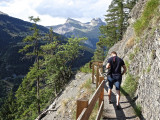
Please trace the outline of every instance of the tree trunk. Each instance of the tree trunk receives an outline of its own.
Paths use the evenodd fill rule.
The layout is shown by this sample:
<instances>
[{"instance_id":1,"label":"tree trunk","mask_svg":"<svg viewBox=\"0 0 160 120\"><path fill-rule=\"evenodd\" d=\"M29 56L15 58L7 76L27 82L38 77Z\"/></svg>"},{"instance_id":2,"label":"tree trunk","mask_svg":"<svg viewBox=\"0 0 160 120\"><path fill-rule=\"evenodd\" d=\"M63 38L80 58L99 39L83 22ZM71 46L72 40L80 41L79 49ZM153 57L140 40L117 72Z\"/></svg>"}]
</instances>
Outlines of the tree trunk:
<instances>
[{"instance_id":1,"label":"tree trunk","mask_svg":"<svg viewBox=\"0 0 160 120\"><path fill-rule=\"evenodd\" d=\"M38 114L40 114L40 96L39 92L40 84L39 86L40 82L40 76L38 74L37 79L37 106ZM39 72L40 67L39 64L39 54L37 50L37 56L36 60L37 64L37 71Z\"/></svg>"}]
</instances>

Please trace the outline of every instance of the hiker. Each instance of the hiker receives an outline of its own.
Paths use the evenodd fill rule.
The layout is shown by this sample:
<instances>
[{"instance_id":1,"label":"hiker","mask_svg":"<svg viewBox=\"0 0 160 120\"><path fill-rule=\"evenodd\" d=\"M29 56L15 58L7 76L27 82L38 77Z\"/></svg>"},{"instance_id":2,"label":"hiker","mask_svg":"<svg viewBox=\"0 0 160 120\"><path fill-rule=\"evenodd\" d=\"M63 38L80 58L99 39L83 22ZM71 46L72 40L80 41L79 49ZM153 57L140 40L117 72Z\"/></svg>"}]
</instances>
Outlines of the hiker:
<instances>
[{"instance_id":1,"label":"hiker","mask_svg":"<svg viewBox=\"0 0 160 120\"><path fill-rule=\"evenodd\" d=\"M119 107L120 95L120 87L122 79L122 76L126 71L127 70L124 62L121 58L118 57L116 52L114 50L112 53L111 51L111 56L113 56L109 58L107 63L106 67L109 71L107 78L109 83L108 98L109 96L109 104L114 103L111 100L111 94L113 86L113 84L115 85L116 89L116 94L117 92L116 98L117 102L116 100L116 105L117 109L121 108ZM121 67L123 67L123 72L121 72Z\"/></svg>"}]
</instances>

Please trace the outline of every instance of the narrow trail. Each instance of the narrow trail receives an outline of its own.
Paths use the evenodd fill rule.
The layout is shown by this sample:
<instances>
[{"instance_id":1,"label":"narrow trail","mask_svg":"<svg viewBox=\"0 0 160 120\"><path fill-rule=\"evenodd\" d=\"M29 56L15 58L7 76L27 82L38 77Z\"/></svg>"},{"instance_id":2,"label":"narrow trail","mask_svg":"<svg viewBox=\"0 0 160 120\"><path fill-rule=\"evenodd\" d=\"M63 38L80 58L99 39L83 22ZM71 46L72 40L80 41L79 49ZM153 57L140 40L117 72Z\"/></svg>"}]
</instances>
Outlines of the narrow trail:
<instances>
[{"instance_id":1,"label":"narrow trail","mask_svg":"<svg viewBox=\"0 0 160 120\"><path fill-rule=\"evenodd\" d=\"M108 90L108 84L106 81L104 89L104 109L103 114L102 116L103 120L140 120L139 117L137 117L134 111L132 106L131 105L129 101L125 96L121 95L120 102L120 108L118 111L116 108L116 92L115 87L113 87L111 99L113 102L113 104L109 104L107 92Z\"/></svg>"}]
</instances>

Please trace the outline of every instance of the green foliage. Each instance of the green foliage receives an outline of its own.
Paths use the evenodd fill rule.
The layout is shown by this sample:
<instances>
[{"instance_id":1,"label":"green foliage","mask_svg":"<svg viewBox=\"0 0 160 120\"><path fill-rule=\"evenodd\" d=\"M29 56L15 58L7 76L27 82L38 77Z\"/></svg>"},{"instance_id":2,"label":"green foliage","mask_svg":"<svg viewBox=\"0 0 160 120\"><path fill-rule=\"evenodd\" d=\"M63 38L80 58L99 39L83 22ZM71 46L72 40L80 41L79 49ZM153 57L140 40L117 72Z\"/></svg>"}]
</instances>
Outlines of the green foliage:
<instances>
[{"instance_id":1,"label":"green foliage","mask_svg":"<svg viewBox=\"0 0 160 120\"><path fill-rule=\"evenodd\" d=\"M147 73L149 73L151 70L151 65L149 65L147 69Z\"/></svg>"},{"instance_id":2,"label":"green foliage","mask_svg":"<svg viewBox=\"0 0 160 120\"><path fill-rule=\"evenodd\" d=\"M125 80L123 85L122 88L125 92L126 93L122 92L123 93L126 95L130 95L129 96L133 97L137 89L138 81L139 80L134 77L132 77L134 76L128 73Z\"/></svg>"},{"instance_id":3,"label":"green foliage","mask_svg":"<svg viewBox=\"0 0 160 120\"><path fill-rule=\"evenodd\" d=\"M90 69L89 64L90 63L86 63L85 65L80 68L80 71L86 73L91 73L92 71L92 69Z\"/></svg>"},{"instance_id":4,"label":"green foliage","mask_svg":"<svg viewBox=\"0 0 160 120\"><path fill-rule=\"evenodd\" d=\"M130 65L128 61L125 61L125 64L127 68L127 72L129 69L129 67Z\"/></svg>"},{"instance_id":5,"label":"green foliage","mask_svg":"<svg viewBox=\"0 0 160 120\"><path fill-rule=\"evenodd\" d=\"M138 117L140 117L142 112L141 109L142 109L140 105L141 104L137 104L134 108L135 112Z\"/></svg>"},{"instance_id":6,"label":"green foliage","mask_svg":"<svg viewBox=\"0 0 160 120\"><path fill-rule=\"evenodd\" d=\"M153 17L155 13L155 11L160 4L160 2L157 0L149 0L146 4L146 5L141 17L134 23L134 28L137 35L140 36L144 29L145 30L148 26L150 21Z\"/></svg>"},{"instance_id":7,"label":"green foliage","mask_svg":"<svg viewBox=\"0 0 160 120\"><path fill-rule=\"evenodd\" d=\"M105 52L106 48L105 47L101 47L98 45L97 46L97 48L94 53L93 60L96 61L104 61L105 57ZM96 43L99 44L98 43L100 42Z\"/></svg>"},{"instance_id":8,"label":"green foliage","mask_svg":"<svg viewBox=\"0 0 160 120\"><path fill-rule=\"evenodd\" d=\"M29 94L31 92L32 94L31 96L32 100L30 104L24 105L30 108L35 111L35 107L37 104L37 110L39 115L40 113L40 93L40 79L42 76L44 72L44 71L41 66L40 61L41 63L40 58L41 51L40 46L40 42L42 38L42 37L40 33L38 28L37 27L37 22L41 21L40 20L39 18L35 18L32 16L28 18L31 20L29 21L33 21L33 27L30 28L30 29L32 32L32 34L28 36L26 36L23 40L23 41L25 44L25 46L18 52L25 53L26 58L27 57L33 57L35 58L35 62L33 67L31 68L29 73L24 81L29 82L30 82L29 86L25 85L25 82L24 85L22 81L22 85L26 86L24 87L24 91L26 91L28 90L25 90L27 86L28 87L31 88L28 91L29 93L28 92L27 98L29 96L30 98L30 94ZM23 109L22 111L20 108L22 107L19 107L20 111L25 113L21 114L21 117L28 116L33 116L30 111L30 109L24 110L25 107L21 109ZM22 94L21 91L16 92ZM22 103L26 104L24 102L24 101L19 102ZM17 95L17 99L19 96L20 95ZM36 84L36 88L35 85L32 84ZM34 98L35 96L36 94L36 98ZM31 115L27 115L30 113ZM34 104L31 103L35 102L34 103ZM35 114L34 114L35 116L37 115Z\"/></svg>"},{"instance_id":9,"label":"green foliage","mask_svg":"<svg viewBox=\"0 0 160 120\"><path fill-rule=\"evenodd\" d=\"M63 87L68 81L70 77L72 74L71 68L73 64L74 61L81 55L80 51L83 47L79 44L82 40L86 40L86 38L69 38L67 43L63 44L59 42L53 34L52 29L49 30L49 34L45 34L47 35L45 37L40 34L36 23L41 19L32 17L29 18L34 22L33 27L29 29L34 32L30 35L23 39L25 45L19 52L23 53L28 57L32 57L36 60L23 80L17 91L15 96L16 98L17 111L14 115L15 119L22 119L26 120L31 119L35 119L41 111L45 108L46 108L49 103L50 99L57 95L57 94ZM40 44L42 40L44 40L46 44L42 45L43 44Z\"/></svg>"},{"instance_id":10,"label":"green foliage","mask_svg":"<svg viewBox=\"0 0 160 120\"><path fill-rule=\"evenodd\" d=\"M99 42L97 42L96 46L97 48L94 54L93 60L94 59L96 61L98 60L103 61L105 59L105 55L106 55L109 49L110 48L116 43L121 40L124 33L125 32L128 25L128 21L127 23L129 17L128 16L129 13L136 3L137 0L112 0L111 4L110 5L108 10L107 11L107 15L105 15L106 19L105 17L106 24L105 26L101 26L100 28L101 36L99 38Z\"/></svg>"},{"instance_id":11,"label":"green foliage","mask_svg":"<svg viewBox=\"0 0 160 120\"><path fill-rule=\"evenodd\" d=\"M134 59L135 55L136 54L132 53L129 55L129 59L132 60Z\"/></svg>"},{"instance_id":12,"label":"green foliage","mask_svg":"<svg viewBox=\"0 0 160 120\"><path fill-rule=\"evenodd\" d=\"M90 78L89 80L87 80L83 86L83 87L87 89L91 89L91 86L92 82Z\"/></svg>"},{"instance_id":13,"label":"green foliage","mask_svg":"<svg viewBox=\"0 0 160 120\"><path fill-rule=\"evenodd\" d=\"M8 96L5 101L5 102L2 106L0 110L0 119L5 120L11 120L15 119L15 114L17 110L17 108L14 96L13 92L11 91L8 95Z\"/></svg>"},{"instance_id":14,"label":"green foliage","mask_svg":"<svg viewBox=\"0 0 160 120\"><path fill-rule=\"evenodd\" d=\"M138 46L137 45L135 49L134 50L135 55L136 54L140 51L140 47Z\"/></svg>"}]
</instances>

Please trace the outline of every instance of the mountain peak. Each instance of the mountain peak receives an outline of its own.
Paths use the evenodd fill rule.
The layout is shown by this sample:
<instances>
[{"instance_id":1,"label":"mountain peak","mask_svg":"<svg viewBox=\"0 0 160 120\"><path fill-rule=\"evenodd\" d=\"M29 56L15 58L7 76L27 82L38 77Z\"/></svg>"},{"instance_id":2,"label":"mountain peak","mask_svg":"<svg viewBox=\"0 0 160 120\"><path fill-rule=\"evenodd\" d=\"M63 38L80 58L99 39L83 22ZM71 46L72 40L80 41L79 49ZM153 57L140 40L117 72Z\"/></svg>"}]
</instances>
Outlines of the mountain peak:
<instances>
[{"instance_id":1,"label":"mountain peak","mask_svg":"<svg viewBox=\"0 0 160 120\"><path fill-rule=\"evenodd\" d=\"M95 26L99 25L100 24L104 24L104 22L100 19L102 18L93 18L90 23L90 25Z\"/></svg>"},{"instance_id":2,"label":"mountain peak","mask_svg":"<svg viewBox=\"0 0 160 120\"><path fill-rule=\"evenodd\" d=\"M5 13L4 13L0 11L0 15L9 15Z\"/></svg>"},{"instance_id":3,"label":"mountain peak","mask_svg":"<svg viewBox=\"0 0 160 120\"><path fill-rule=\"evenodd\" d=\"M80 22L71 18L68 18L66 21L66 23L80 23Z\"/></svg>"}]
</instances>

